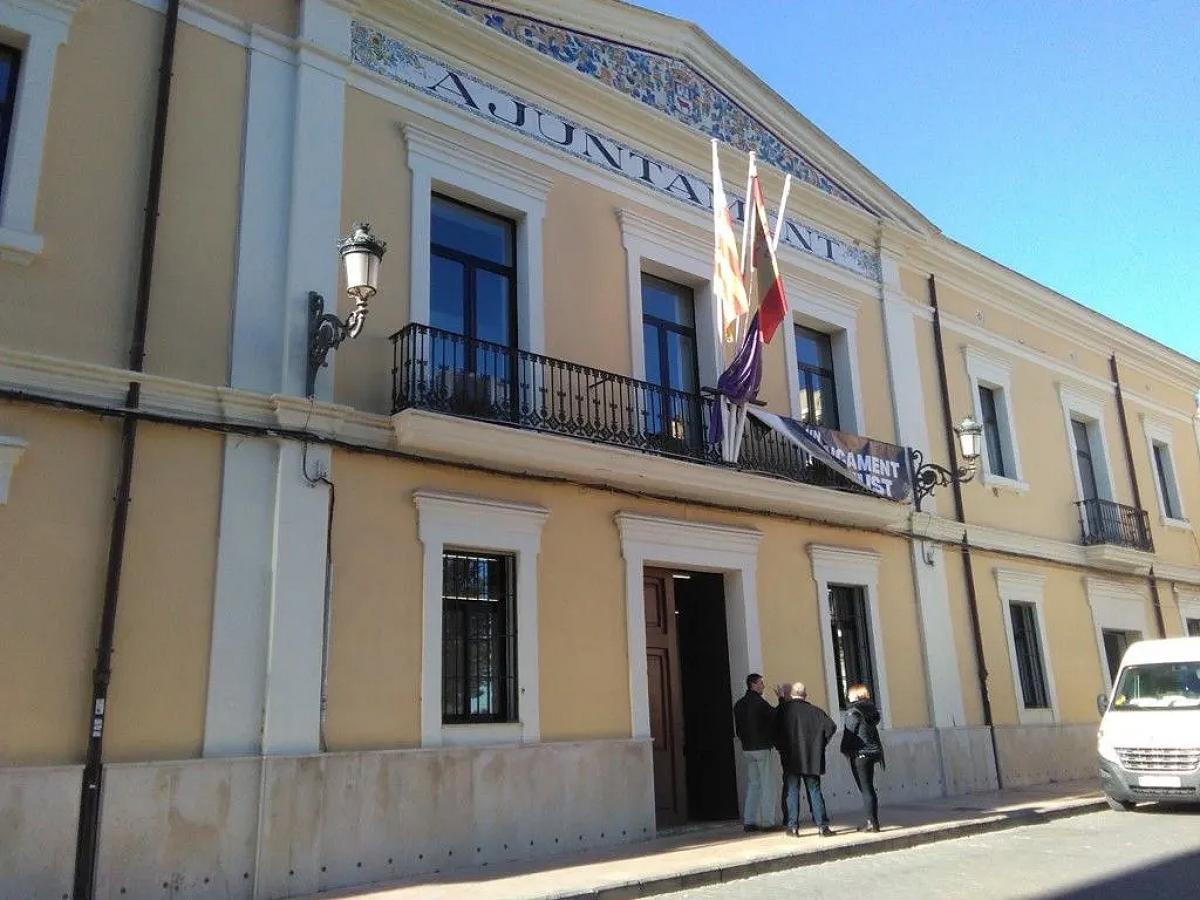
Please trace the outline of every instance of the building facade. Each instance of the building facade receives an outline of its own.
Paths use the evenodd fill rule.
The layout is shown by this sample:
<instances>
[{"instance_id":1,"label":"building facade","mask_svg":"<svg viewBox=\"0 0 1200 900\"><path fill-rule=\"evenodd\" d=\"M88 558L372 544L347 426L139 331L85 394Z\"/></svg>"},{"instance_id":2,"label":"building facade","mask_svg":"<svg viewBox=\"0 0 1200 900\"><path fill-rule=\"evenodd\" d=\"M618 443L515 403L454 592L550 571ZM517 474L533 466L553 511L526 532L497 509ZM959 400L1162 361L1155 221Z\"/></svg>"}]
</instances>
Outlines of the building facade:
<instances>
[{"instance_id":1,"label":"building facade","mask_svg":"<svg viewBox=\"0 0 1200 900\"><path fill-rule=\"evenodd\" d=\"M1138 638L1200 633L1200 548L1189 516L1200 510L1200 365L993 262L946 236L692 25L608 0L503 0L187 0L170 40L171 5L158 0L8 0L0 10L0 548L0 897L70 897L80 869L100 896L272 897L636 840L676 823L736 815L738 767L729 709L747 672L809 683L811 696L836 716L850 682L870 683L881 706L890 766L880 780L884 803L1093 775L1096 704L1126 643ZM793 184L779 249L791 317L766 351L761 399L777 414L907 448L952 469L951 425L969 411L986 425L979 475L912 505L867 494L752 428L740 467L721 465L705 437L712 385L725 363L711 288L710 139L717 137L734 213L740 215L746 150L756 150L768 199ZM310 291L347 313L335 241L360 219L390 243L363 332L334 351L307 400ZM857 805L848 768L832 758L827 794L835 811ZM107 622L112 628L111 678L95 676ZM143 214L158 170L157 216ZM93 792L97 827L81 827Z\"/></svg>"}]
</instances>

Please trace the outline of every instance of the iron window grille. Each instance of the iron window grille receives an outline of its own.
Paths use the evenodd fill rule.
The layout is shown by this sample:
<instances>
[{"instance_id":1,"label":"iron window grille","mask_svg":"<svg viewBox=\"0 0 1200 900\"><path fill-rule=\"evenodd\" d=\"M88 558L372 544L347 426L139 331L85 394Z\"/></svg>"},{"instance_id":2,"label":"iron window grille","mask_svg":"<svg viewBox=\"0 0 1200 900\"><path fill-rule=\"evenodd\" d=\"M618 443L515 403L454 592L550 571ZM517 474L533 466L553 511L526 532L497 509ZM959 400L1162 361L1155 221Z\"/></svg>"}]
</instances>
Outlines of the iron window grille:
<instances>
[{"instance_id":1,"label":"iron window grille","mask_svg":"<svg viewBox=\"0 0 1200 900\"><path fill-rule=\"evenodd\" d=\"M980 405L984 428L984 436L987 441L988 459L988 467L991 474L1008 478L1008 469L999 427L996 390L980 384L979 389Z\"/></svg>"},{"instance_id":2,"label":"iron window grille","mask_svg":"<svg viewBox=\"0 0 1200 900\"><path fill-rule=\"evenodd\" d=\"M827 427L835 430L840 428L831 337L827 334L797 325L795 331L799 387L800 411L799 420L807 424Z\"/></svg>"},{"instance_id":3,"label":"iron window grille","mask_svg":"<svg viewBox=\"0 0 1200 900\"><path fill-rule=\"evenodd\" d=\"M1010 611L1014 646L1024 708L1029 709L1044 709L1049 707L1048 696L1042 654L1037 629L1037 612L1034 604L1010 602Z\"/></svg>"},{"instance_id":4,"label":"iron window grille","mask_svg":"<svg viewBox=\"0 0 1200 900\"><path fill-rule=\"evenodd\" d=\"M0 190L2 192L7 158L7 148L14 118L21 53L15 48L5 45L0 45Z\"/></svg>"},{"instance_id":5,"label":"iron window grille","mask_svg":"<svg viewBox=\"0 0 1200 900\"><path fill-rule=\"evenodd\" d=\"M848 706L847 692L851 685L860 684L867 686L873 696L877 697L865 589L860 586L830 585L829 590L829 601L835 674L839 708L845 710Z\"/></svg>"},{"instance_id":6,"label":"iron window grille","mask_svg":"<svg viewBox=\"0 0 1200 900\"><path fill-rule=\"evenodd\" d=\"M442 716L444 724L517 722L516 669L515 569L512 556L446 549L443 558Z\"/></svg>"},{"instance_id":7,"label":"iron window grille","mask_svg":"<svg viewBox=\"0 0 1200 900\"><path fill-rule=\"evenodd\" d=\"M1200 618L1189 618L1186 620L1187 628L1187 634L1191 637L1200 637Z\"/></svg>"}]
</instances>

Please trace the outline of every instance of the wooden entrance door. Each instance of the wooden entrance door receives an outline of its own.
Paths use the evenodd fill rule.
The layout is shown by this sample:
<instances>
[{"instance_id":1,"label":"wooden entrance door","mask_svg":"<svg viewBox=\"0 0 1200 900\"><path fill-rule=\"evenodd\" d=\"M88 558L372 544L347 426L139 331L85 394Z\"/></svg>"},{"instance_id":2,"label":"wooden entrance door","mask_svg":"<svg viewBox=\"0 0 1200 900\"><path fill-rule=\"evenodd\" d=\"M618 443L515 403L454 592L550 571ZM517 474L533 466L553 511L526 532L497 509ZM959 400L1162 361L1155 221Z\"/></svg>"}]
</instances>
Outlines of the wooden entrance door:
<instances>
[{"instance_id":1,"label":"wooden entrance door","mask_svg":"<svg viewBox=\"0 0 1200 900\"><path fill-rule=\"evenodd\" d=\"M647 654L647 679L657 823L659 827L681 824L687 821L687 801L683 749L683 709L673 580L670 571L646 568L644 572L644 595Z\"/></svg>"}]
</instances>

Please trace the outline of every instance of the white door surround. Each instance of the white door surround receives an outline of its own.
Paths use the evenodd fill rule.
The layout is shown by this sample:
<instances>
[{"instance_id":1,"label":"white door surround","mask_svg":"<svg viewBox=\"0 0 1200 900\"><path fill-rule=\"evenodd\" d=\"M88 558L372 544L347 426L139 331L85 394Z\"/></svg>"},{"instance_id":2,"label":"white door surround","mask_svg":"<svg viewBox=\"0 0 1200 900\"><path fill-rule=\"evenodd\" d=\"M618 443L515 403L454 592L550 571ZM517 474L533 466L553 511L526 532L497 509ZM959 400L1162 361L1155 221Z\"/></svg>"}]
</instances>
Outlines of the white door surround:
<instances>
[{"instance_id":1,"label":"white door surround","mask_svg":"<svg viewBox=\"0 0 1200 900\"><path fill-rule=\"evenodd\" d=\"M717 572L724 574L724 595L731 674L731 701L740 695L741 677L750 672L761 670L762 662L756 586L757 550L762 534L754 529L684 521L620 512L615 518L620 535L626 570L626 600L631 729L633 739L650 738L643 575L646 566L680 567L696 571Z\"/></svg>"},{"instance_id":2,"label":"white door surround","mask_svg":"<svg viewBox=\"0 0 1200 900\"><path fill-rule=\"evenodd\" d=\"M1114 629L1129 632L1136 632L1144 636L1155 633L1146 617L1148 598L1145 588L1087 576L1085 580L1087 596L1093 620L1101 675L1101 683L1106 693L1111 693L1112 685L1108 669L1103 637L1104 629Z\"/></svg>"}]
</instances>

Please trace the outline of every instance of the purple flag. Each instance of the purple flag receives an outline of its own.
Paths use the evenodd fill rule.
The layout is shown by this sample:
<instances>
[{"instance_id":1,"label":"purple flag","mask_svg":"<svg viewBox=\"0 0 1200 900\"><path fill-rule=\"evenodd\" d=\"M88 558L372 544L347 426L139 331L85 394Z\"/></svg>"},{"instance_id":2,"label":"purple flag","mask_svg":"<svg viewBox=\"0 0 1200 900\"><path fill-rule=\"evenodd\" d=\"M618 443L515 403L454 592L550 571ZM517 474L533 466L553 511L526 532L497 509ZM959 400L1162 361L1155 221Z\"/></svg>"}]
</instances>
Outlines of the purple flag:
<instances>
[{"instance_id":1,"label":"purple flag","mask_svg":"<svg viewBox=\"0 0 1200 900\"><path fill-rule=\"evenodd\" d=\"M710 444L718 444L722 442L724 435L720 400L722 396L735 405L742 405L756 398L762 379L762 342L759 325L759 313L756 312L749 323L742 343L729 366L719 377L716 389L718 395L709 421L708 440Z\"/></svg>"}]
</instances>

